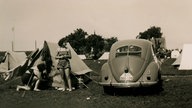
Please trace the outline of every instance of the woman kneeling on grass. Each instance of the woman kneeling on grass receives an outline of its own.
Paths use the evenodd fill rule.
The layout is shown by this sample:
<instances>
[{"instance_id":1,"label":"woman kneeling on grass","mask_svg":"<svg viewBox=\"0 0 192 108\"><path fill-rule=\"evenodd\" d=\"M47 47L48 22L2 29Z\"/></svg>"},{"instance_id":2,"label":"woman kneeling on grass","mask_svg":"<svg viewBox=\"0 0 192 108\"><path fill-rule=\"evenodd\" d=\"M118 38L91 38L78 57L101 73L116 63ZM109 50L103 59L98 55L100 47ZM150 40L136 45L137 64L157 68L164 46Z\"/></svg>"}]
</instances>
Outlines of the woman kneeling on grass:
<instances>
[{"instance_id":1,"label":"woman kneeling on grass","mask_svg":"<svg viewBox=\"0 0 192 108\"><path fill-rule=\"evenodd\" d=\"M18 85L16 89L18 92L20 89L29 90L40 91L39 86L41 80L46 78L46 67L44 63L40 63L42 64L38 64L36 67L32 67L32 68L28 70L22 75L21 80L23 84L23 86Z\"/></svg>"}]
</instances>

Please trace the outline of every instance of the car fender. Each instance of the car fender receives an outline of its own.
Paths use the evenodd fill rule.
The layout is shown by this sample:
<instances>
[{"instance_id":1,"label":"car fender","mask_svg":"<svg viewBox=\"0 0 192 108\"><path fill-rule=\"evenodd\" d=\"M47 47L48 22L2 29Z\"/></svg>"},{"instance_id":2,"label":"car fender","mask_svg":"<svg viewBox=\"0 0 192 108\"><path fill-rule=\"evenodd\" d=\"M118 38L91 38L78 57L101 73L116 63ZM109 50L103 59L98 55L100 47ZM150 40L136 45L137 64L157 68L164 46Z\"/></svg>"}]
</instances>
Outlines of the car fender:
<instances>
[{"instance_id":1,"label":"car fender","mask_svg":"<svg viewBox=\"0 0 192 108\"><path fill-rule=\"evenodd\" d=\"M142 79L142 81L147 82L154 81L158 81L158 75L160 71L159 64L158 64L154 61L155 62L151 62L146 69L141 79L140 80Z\"/></svg>"},{"instance_id":2,"label":"car fender","mask_svg":"<svg viewBox=\"0 0 192 108\"><path fill-rule=\"evenodd\" d=\"M101 83L103 83L108 84L106 83L110 84L115 81L116 82L112 74L111 73L111 69L110 71L109 65L110 64L107 63L103 64L103 65L101 69Z\"/></svg>"}]
</instances>

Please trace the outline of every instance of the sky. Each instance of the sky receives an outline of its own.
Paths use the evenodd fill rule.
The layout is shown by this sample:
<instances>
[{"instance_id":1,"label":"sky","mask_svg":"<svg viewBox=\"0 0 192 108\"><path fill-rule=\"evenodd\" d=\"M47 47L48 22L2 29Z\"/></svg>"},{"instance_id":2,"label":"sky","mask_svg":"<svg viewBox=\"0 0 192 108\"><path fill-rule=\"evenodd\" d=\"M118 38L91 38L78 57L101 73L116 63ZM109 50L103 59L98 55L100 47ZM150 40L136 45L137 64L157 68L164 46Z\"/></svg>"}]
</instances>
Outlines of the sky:
<instances>
[{"instance_id":1,"label":"sky","mask_svg":"<svg viewBox=\"0 0 192 108\"><path fill-rule=\"evenodd\" d=\"M192 43L192 38L190 39L192 35L192 0L0 0L0 50L12 50L12 41L14 44L14 50L16 51L35 50L35 41L37 42L37 46L41 45L44 40L52 42L56 42L60 39L74 32L77 28L81 28L89 34L95 33L104 37L105 38L116 37L120 40L130 39L134 39L140 32L144 32L149 28L153 26L160 27L163 34L162 36L166 38L166 44L168 49L182 48L184 43Z\"/></svg>"}]
</instances>

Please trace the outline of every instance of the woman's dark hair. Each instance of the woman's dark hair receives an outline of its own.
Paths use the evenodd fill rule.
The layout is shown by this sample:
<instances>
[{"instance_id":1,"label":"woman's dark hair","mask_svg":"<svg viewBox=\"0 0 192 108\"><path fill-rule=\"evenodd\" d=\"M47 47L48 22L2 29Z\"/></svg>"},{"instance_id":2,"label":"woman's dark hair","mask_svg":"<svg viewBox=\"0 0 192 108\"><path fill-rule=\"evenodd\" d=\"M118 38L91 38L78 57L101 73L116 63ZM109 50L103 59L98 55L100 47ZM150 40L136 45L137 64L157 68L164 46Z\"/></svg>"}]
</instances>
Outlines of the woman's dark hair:
<instances>
[{"instance_id":1,"label":"woman's dark hair","mask_svg":"<svg viewBox=\"0 0 192 108\"><path fill-rule=\"evenodd\" d=\"M46 65L43 63L39 64L38 63L37 67L40 72L42 72L46 69Z\"/></svg>"},{"instance_id":2,"label":"woman's dark hair","mask_svg":"<svg viewBox=\"0 0 192 108\"><path fill-rule=\"evenodd\" d=\"M59 40L58 45L61 47L63 47L63 43L68 41L67 40L66 38L63 38Z\"/></svg>"}]
</instances>

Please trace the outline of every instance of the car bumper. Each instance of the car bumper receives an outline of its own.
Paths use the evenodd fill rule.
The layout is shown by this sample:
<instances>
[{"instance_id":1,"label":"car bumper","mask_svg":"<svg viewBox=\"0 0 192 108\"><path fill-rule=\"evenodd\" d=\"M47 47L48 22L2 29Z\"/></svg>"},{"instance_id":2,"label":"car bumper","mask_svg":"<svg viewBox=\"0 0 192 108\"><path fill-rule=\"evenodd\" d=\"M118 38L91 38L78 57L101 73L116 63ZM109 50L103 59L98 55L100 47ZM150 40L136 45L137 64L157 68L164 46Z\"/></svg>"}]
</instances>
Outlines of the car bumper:
<instances>
[{"instance_id":1,"label":"car bumper","mask_svg":"<svg viewBox=\"0 0 192 108\"><path fill-rule=\"evenodd\" d=\"M141 87L147 87L152 86L157 84L159 82L154 81L156 82L135 82L121 83L110 83L100 82L100 85L105 86L112 86L118 88L128 88Z\"/></svg>"}]
</instances>

